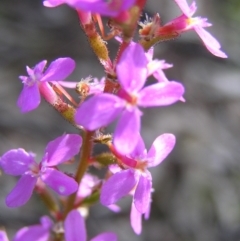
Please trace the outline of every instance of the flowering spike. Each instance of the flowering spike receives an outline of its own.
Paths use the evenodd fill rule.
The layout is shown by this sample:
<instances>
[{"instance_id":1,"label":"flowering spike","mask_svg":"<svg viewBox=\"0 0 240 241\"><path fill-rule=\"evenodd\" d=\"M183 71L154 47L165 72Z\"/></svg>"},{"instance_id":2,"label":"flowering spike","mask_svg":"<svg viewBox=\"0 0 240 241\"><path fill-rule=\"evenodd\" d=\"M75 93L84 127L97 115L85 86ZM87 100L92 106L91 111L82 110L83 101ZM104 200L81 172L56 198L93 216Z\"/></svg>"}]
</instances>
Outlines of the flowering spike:
<instances>
[{"instance_id":1,"label":"flowering spike","mask_svg":"<svg viewBox=\"0 0 240 241\"><path fill-rule=\"evenodd\" d=\"M87 20L84 18L86 14L80 10L77 11L81 25L88 38L89 43L92 49L98 58L102 65L103 63L104 67L107 63L111 63L110 58L109 60L108 50L106 46L106 44L97 31L94 23L92 19L88 18L88 22L84 20Z\"/></svg>"}]
</instances>

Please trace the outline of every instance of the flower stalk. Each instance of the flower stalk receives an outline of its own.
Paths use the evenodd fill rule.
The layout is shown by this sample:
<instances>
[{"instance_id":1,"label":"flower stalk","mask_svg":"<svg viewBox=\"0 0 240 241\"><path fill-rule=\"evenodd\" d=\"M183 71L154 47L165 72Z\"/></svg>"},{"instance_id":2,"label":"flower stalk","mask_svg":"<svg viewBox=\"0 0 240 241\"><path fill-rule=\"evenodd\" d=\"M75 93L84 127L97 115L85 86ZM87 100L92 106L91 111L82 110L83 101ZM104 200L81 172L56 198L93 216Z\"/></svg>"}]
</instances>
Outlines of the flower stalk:
<instances>
[{"instance_id":1,"label":"flower stalk","mask_svg":"<svg viewBox=\"0 0 240 241\"><path fill-rule=\"evenodd\" d=\"M89 164L88 160L90 159L92 150L94 131L88 131L86 129L83 135L83 142L81 150L79 163L76 174L75 175L75 181L79 184L81 183L81 179L82 179L87 169ZM77 192L76 192L69 196L69 197L66 204L64 214L63 216L66 217L69 212L73 209L74 209L74 205L76 198Z\"/></svg>"}]
</instances>

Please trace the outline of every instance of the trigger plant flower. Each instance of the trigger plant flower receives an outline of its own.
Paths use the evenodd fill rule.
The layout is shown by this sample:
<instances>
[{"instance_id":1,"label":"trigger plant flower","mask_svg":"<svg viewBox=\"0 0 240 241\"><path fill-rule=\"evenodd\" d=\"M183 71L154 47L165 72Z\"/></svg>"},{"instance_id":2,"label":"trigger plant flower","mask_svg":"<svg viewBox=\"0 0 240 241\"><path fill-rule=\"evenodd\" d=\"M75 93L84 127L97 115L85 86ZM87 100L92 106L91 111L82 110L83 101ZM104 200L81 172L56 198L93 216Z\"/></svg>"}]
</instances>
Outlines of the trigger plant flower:
<instances>
[{"instance_id":1,"label":"trigger plant flower","mask_svg":"<svg viewBox=\"0 0 240 241\"><path fill-rule=\"evenodd\" d=\"M171 134L165 133L165 134L158 136L154 141L149 151L147 152L143 141L140 135L138 133L138 142L135 148L130 155L126 156L122 156L118 157L122 163L124 168L117 170L116 166L113 170L115 173L103 184L100 197L100 200L103 205L109 205L115 203L123 197L129 194L133 195L133 202L134 206L139 214L134 210L131 218L132 222L139 222L139 220L135 220L134 217L138 218L142 214L147 214L150 210L151 197L152 187L152 178L151 174L148 170L148 168L154 167L159 165L168 155L174 147L175 143L175 136ZM139 227L132 223L136 230L139 230Z\"/></svg>"},{"instance_id":2,"label":"trigger plant flower","mask_svg":"<svg viewBox=\"0 0 240 241\"><path fill-rule=\"evenodd\" d=\"M40 220L40 224L33 225L26 227L24 227L18 231L12 241L42 241L49 240L50 236L54 233L54 224L50 218L44 215ZM72 210L67 216L62 225L62 230L64 230L65 241L87 241L87 236L85 224L85 221L81 215L77 210ZM115 233L110 232L106 232L100 234L89 241L117 241L117 237Z\"/></svg>"},{"instance_id":3,"label":"trigger plant flower","mask_svg":"<svg viewBox=\"0 0 240 241\"><path fill-rule=\"evenodd\" d=\"M123 154L128 154L132 152L138 141L137 137L141 126L141 117L142 113L139 108L140 107L168 106L174 103L180 99L184 92L184 88L181 84L174 81L164 82L153 84L144 88L148 73L147 64L148 62L143 48L138 44L132 43L125 49L117 66L117 75L121 88L116 95L105 93L95 95L83 103L78 109L75 116L76 123L89 130L95 130L104 126L106 126L116 118L120 116L113 138L113 142L116 149Z\"/></svg>"},{"instance_id":4,"label":"trigger plant flower","mask_svg":"<svg viewBox=\"0 0 240 241\"><path fill-rule=\"evenodd\" d=\"M6 199L6 205L9 207L16 207L24 205L30 198L38 179L40 179L53 190L60 195L67 196L77 191L78 185L76 181L72 178L58 170L57 170L56 166L71 159L73 157L78 153L82 143L82 139L79 135L73 134L66 134L48 143L46 147L44 155L41 162L38 165L35 160L35 156L32 152L27 152L23 149L13 149L5 153L0 159L0 166L6 174L17 176L21 176L17 184L7 196Z\"/></svg>"},{"instance_id":5,"label":"trigger plant flower","mask_svg":"<svg viewBox=\"0 0 240 241\"><path fill-rule=\"evenodd\" d=\"M219 42L208 32L203 28L212 26L212 24L208 22L208 18L196 17L192 17L196 11L197 9L196 3L194 1L189 7L186 0L174 0L176 3L180 8L183 13L182 15L174 19L159 29L159 35L163 34L177 33L179 34L186 31L190 30L194 30L199 36L203 42L206 48L214 55L218 57L225 58L227 58L227 56L224 52L220 50L221 46Z\"/></svg>"},{"instance_id":6,"label":"trigger plant flower","mask_svg":"<svg viewBox=\"0 0 240 241\"><path fill-rule=\"evenodd\" d=\"M43 216L40 220L40 224L37 224L26 227L21 228L15 235L13 239L13 241L32 241L32 240L36 241L49 240L50 235L50 231L53 226L53 223L51 219L47 216Z\"/></svg>"},{"instance_id":7,"label":"trigger plant flower","mask_svg":"<svg viewBox=\"0 0 240 241\"><path fill-rule=\"evenodd\" d=\"M47 7L54 7L58 6L62 4L67 4L72 7L83 11L88 11L93 13L97 13L105 16L116 17L122 12L129 9L134 4L136 0L112 0L108 1L104 0L90 0L92 1L86 0L43 0L43 5Z\"/></svg>"},{"instance_id":8,"label":"trigger plant flower","mask_svg":"<svg viewBox=\"0 0 240 241\"><path fill-rule=\"evenodd\" d=\"M75 67L75 61L70 58L59 58L52 62L51 62L50 66L45 70L44 70L47 63L46 59L39 63L33 68L26 67L27 72L29 76L22 76L18 77L22 80L23 85L23 89L19 97L16 105L20 108L21 112L27 112L37 108L40 103L41 99L40 94L40 90L47 92L46 91L48 87L47 82L54 82L61 81L71 74ZM54 91L49 91L45 94L52 95L46 98L56 98L56 95Z\"/></svg>"}]
</instances>

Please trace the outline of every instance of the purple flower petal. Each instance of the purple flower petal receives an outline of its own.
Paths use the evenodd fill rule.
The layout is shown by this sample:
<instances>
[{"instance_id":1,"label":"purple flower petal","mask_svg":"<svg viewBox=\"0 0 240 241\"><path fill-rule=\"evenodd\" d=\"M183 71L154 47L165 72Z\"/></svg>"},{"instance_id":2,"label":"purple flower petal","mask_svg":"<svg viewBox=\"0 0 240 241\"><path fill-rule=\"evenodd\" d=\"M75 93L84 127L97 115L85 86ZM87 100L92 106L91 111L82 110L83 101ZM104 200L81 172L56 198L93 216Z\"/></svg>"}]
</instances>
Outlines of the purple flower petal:
<instances>
[{"instance_id":1,"label":"purple flower petal","mask_svg":"<svg viewBox=\"0 0 240 241\"><path fill-rule=\"evenodd\" d=\"M82 138L79 135L75 134L66 134L62 136L61 136L50 142L48 144L45 150L45 155L46 165L49 166L54 166L66 161L70 160L72 157L79 153L82 142Z\"/></svg>"},{"instance_id":2,"label":"purple flower petal","mask_svg":"<svg viewBox=\"0 0 240 241\"><path fill-rule=\"evenodd\" d=\"M107 206L117 202L119 200L123 197L127 195L133 188L136 185L137 179L135 172L130 169L129 169L117 173L112 176L103 184L100 197L100 201L103 205Z\"/></svg>"},{"instance_id":3,"label":"purple flower petal","mask_svg":"<svg viewBox=\"0 0 240 241\"><path fill-rule=\"evenodd\" d=\"M43 0L43 5L46 7L55 7L65 3L67 1L65 0L45 0L44 2Z\"/></svg>"},{"instance_id":4,"label":"purple flower petal","mask_svg":"<svg viewBox=\"0 0 240 241\"><path fill-rule=\"evenodd\" d=\"M26 83L28 81L29 77L25 76L19 76L19 79L23 82L21 83Z\"/></svg>"},{"instance_id":5,"label":"purple flower petal","mask_svg":"<svg viewBox=\"0 0 240 241\"><path fill-rule=\"evenodd\" d=\"M136 0L120 0L122 1L116 0L111 1L97 0L66 0L66 2L72 6L72 7L86 11L89 11L93 13L98 13L102 15L109 16L118 16L123 10L127 10L128 9L134 4Z\"/></svg>"},{"instance_id":6,"label":"purple flower petal","mask_svg":"<svg viewBox=\"0 0 240 241\"><path fill-rule=\"evenodd\" d=\"M67 196L77 191L78 187L78 183L72 178L61 172L53 168L46 168L46 169L43 173L42 171L41 179L51 188L60 195Z\"/></svg>"},{"instance_id":7,"label":"purple flower petal","mask_svg":"<svg viewBox=\"0 0 240 241\"><path fill-rule=\"evenodd\" d=\"M127 47L124 51L117 66L117 73L119 80L120 83L124 90L125 90L130 93L139 91L144 85L146 81L147 77L147 58L143 49L142 46L136 43L133 43Z\"/></svg>"},{"instance_id":8,"label":"purple flower petal","mask_svg":"<svg viewBox=\"0 0 240 241\"><path fill-rule=\"evenodd\" d=\"M24 227L18 231L13 239L13 241L45 241L49 239L49 235L50 235L49 231L44 229L44 228L39 225L35 225L35 226Z\"/></svg>"},{"instance_id":9,"label":"purple flower petal","mask_svg":"<svg viewBox=\"0 0 240 241\"><path fill-rule=\"evenodd\" d=\"M208 50L214 55L218 57L225 58L229 57L224 53L224 52L220 50L221 46L219 42L208 32L206 30L199 26L195 26L194 29L202 40Z\"/></svg>"},{"instance_id":10,"label":"purple flower petal","mask_svg":"<svg viewBox=\"0 0 240 241\"><path fill-rule=\"evenodd\" d=\"M51 226L36 225L32 225L32 226L25 227L21 229L18 231L13 239L13 241L45 241L49 239L50 233L50 228ZM47 218L49 219L48 216Z\"/></svg>"},{"instance_id":11,"label":"purple flower petal","mask_svg":"<svg viewBox=\"0 0 240 241\"><path fill-rule=\"evenodd\" d=\"M101 127L106 126L116 118L120 113L123 109L125 104L125 101L114 95L110 94L100 94L95 96L94 96L89 99L82 104L78 109L75 116L75 120L78 125L81 125L88 130L95 130L100 128Z\"/></svg>"},{"instance_id":12,"label":"purple flower petal","mask_svg":"<svg viewBox=\"0 0 240 241\"><path fill-rule=\"evenodd\" d=\"M153 74L156 79L160 79L157 81L162 82L164 82L162 81L168 82L168 80L163 71L163 69L171 68L173 65L166 63L165 64L165 60L161 60L155 59L157 60L152 60L152 61L148 63L148 76L151 76ZM155 73L158 72L159 72L159 76L161 76L161 78L157 78L156 78Z\"/></svg>"},{"instance_id":13,"label":"purple flower petal","mask_svg":"<svg viewBox=\"0 0 240 241\"><path fill-rule=\"evenodd\" d=\"M54 61L53 61L45 72L43 76L40 81L60 81L64 79L71 74L75 67L75 62L73 59L69 58L59 58Z\"/></svg>"},{"instance_id":14,"label":"purple flower petal","mask_svg":"<svg viewBox=\"0 0 240 241\"><path fill-rule=\"evenodd\" d=\"M183 85L177 82L172 81L170 82L163 82L151 85L147 87L140 91L139 95L138 104L143 107L156 106L166 106L174 103L179 100L182 96L184 92L184 88Z\"/></svg>"},{"instance_id":15,"label":"purple flower petal","mask_svg":"<svg viewBox=\"0 0 240 241\"><path fill-rule=\"evenodd\" d=\"M40 62L34 67L34 75L36 76L37 75L41 76L44 70L47 63L47 62L48 61L44 60Z\"/></svg>"},{"instance_id":16,"label":"purple flower petal","mask_svg":"<svg viewBox=\"0 0 240 241\"><path fill-rule=\"evenodd\" d=\"M1 230L0 231L0 241L9 241L9 240L5 231Z\"/></svg>"},{"instance_id":17,"label":"purple flower petal","mask_svg":"<svg viewBox=\"0 0 240 241\"><path fill-rule=\"evenodd\" d=\"M153 74L153 75L158 82L168 82L169 81L166 76L164 72L162 72L164 71L160 69L160 70L155 71Z\"/></svg>"},{"instance_id":18,"label":"purple flower petal","mask_svg":"<svg viewBox=\"0 0 240 241\"><path fill-rule=\"evenodd\" d=\"M123 170L121 168L120 166L116 164L111 164L113 165L109 165L108 168L110 172L114 174Z\"/></svg>"},{"instance_id":19,"label":"purple flower petal","mask_svg":"<svg viewBox=\"0 0 240 241\"><path fill-rule=\"evenodd\" d=\"M24 205L30 198L32 194L34 188L37 181L37 178L33 176L29 175L23 175L19 180L16 185L8 195L6 198L6 205L9 207L18 207Z\"/></svg>"},{"instance_id":20,"label":"purple flower petal","mask_svg":"<svg viewBox=\"0 0 240 241\"><path fill-rule=\"evenodd\" d=\"M113 142L116 149L119 153L124 154L124 155L129 154L133 151L136 146L138 142L138 134L140 130L140 119L141 113L138 108L134 108L131 112L127 110L123 112L115 130Z\"/></svg>"},{"instance_id":21,"label":"purple flower petal","mask_svg":"<svg viewBox=\"0 0 240 241\"><path fill-rule=\"evenodd\" d=\"M118 213L122 210L121 209L118 205L114 204L112 204L106 207L112 211L113 212Z\"/></svg>"},{"instance_id":22,"label":"purple flower petal","mask_svg":"<svg viewBox=\"0 0 240 241\"><path fill-rule=\"evenodd\" d=\"M44 227L46 229L50 229L54 224L52 220L47 216L43 216L40 218L40 222L43 228Z\"/></svg>"},{"instance_id":23,"label":"purple flower petal","mask_svg":"<svg viewBox=\"0 0 240 241\"><path fill-rule=\"evenodd\" d=\"M154 47L152 47L148 50L149 51L145 53L145 54L147 58L148 62L151 62L153 58L154 52Z\"/></svg>"},{"instance_id":24,"label":"purple flower petal","mask_svg":"<svg viewBox=\"0 0 240 241\"><path fill-rule=\"evenodd\" d=\"M38 78L35 78L35 75L34 68L30 68L29 66L26 66L26 70L29 76L30 80L34 80L34 83L37 79L38 81Z\"/></svg>"},{"instance_id":25,"label":"purple flower petal","mask_svg":"<svg viewBox=\"0 0 240 241\"><path fill-rule=\"evenodd\" d=\"M38 86L35 82L32 86L28 86L27 84L24 84L22 92L21 92L17 102L17 105L23 113L30 111L36 108L37 108L40 103L41 100L39 91Z\"/></svg>"},{"instance_id":26,"label":"purple flower petal","mask_svg":"<svg viewBox=\"0 0 240 241\"><path fill-rule=\"evenodd\" d=\"M138 141L136 146L132 152L131 153L131 157L135 158L139 158L139 157L143 158L145 157L147 153L145 148L145 144L139 132L138 134Z\"/></svg>"},{"instance_id":27,"label":"purple flower petal","mask_svg":"<svg viewBox=\"0 0 240 241\"><path fill-rule=\"evenodd\" d=\"M78 82L64 81L58 81L57 83L64 87L69 88L75 89L77 84L80 82L78 80Z\"/></svg>"},{"instance_id":28,"label":"purple flower petal","mask_svg":"<svg viewBox=\"0 0 240 241\"><path fill-rule=\"evenodd\" d=\"M151 175L150 172L148 176L145 176L141 175L134 194L134 199L133 201L136 208L140 213L144 213L146 212L151 201L151 192L152 184Z\"/></svg>"},{"instance_id":29,"label":"purple flower petal","mask_svg":"<svg viewBox=\"0 0 240 241\"><path fill-rule=\"evenodd\" d=\"M144 219L147 220L149 219L151 210L151 202L148 207L146 212L144 214Z\"/></svg>"},{"instance_id":30,"label":"purple flower petal","mask_svg":"<svg viewBox=\"0 0 240 241\"><path fill-rule=\"evenodd\" d=\"M65 236L65 240L68 241L85 241L87 240L87 236L86 231L85 222L83 218L77 210L74 210L70 211L66 218L64 222Z\"/></svg>"},{"instance_id":31,"label":"purple flower petal","mask_svg":"<svg viewBox=\"0 0 240 241\"><path fill-rule=\"evenodd\" d=\"M106 233L102 233L98 235L89 241L117 241L117 235L115 233L109 232L104 232Z\"/></svg>"},{"instance_id":32,"label":"purple flower petal","mask_svg":"<svg viewBox=\"0 0 240 241\"><path fill-rule=\"evenodd\" d=\"M192 15L192 14L188 5L187 1L185 0L174 0L184 14L185 15L188 17L191 17Z\"/></svg>"},{"instance_id":33,"label":"purple flower petal","mask_svg":"<svg viewBox=\"0 0 240 241\"><path fill-rule=\"evenodd\" d=\"M24 174L25 172L29 170L31 165L35 165L34 158L33 154L29 153L28 153L23 149L19 148L21 149L14 149L7 152L0 158L0 166L4 171L6 174L16 176Z\"/></svg>"},{"instance_id":34,"label":"purple flower petal","mask_svg":"<svg viewBox=\"0 0 240 241\"><path fill-rule=\"evenodd\" d=\"M161 60L157 62L157 65L161 66L153 73L153 75L157 80L159 82L169 82L169 81L166 76L163 70L163 69L167 69L173 67L173 64L166 63L165 60Z\"/></svg>"},{"instance_id":35,"label":"purple flower petal","mask_svg":"<svg viewBox=\"0 0 240 241\"><path fill-rule=\"evenodd\" d=\"M133 230L137 235L141 234L142 228L142 214L136 209L134 204L132 202L130 216L130 220L131 226Z\"/></svg>"},{"instance_id":36,"label":"purple flower petal","mask_svg":"<svg viewBox=\"0 0 240 241\"><path fill-rule=\"evenodd\" d=\"M169 154L173 149L175 145L176 139L174 135L166 133L157 137L153 143L147 155L148 163L148 167L153 167L159 165Z\"/></svg>"}]
</instances>

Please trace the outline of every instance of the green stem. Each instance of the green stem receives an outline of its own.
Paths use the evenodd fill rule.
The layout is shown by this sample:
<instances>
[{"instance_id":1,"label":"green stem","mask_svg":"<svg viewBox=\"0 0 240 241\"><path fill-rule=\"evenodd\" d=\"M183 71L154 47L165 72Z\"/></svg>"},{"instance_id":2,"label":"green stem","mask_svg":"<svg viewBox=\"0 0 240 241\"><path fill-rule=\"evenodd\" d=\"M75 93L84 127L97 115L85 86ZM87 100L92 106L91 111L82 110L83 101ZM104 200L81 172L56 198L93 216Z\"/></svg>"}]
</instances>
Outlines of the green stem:
<instances>
[{"instance_id":1,"label":"green stem","mask_svg":"<svg viewBox=\"0 0 240 241\"><path fill-rule=\"evenodd\" d=\"M75 177L75 179L79 185L88 167L88 159L90 158L92 149L93 137L94 131L87 131L87 129L84 133L83 138L83 144L81 150L80 161ZM70 196L69 197L67 201L65 211L63 216L66 217L69 212L74 208L74 203L76 198L77 192L76 192Z\"/></svg>"},{"instance_id":2,"label":"green stem","mask_svg":"<svg viewBox=\"0 0 240 241\"><path fill-rule=\"evenodd\" d=\"M163 42L164 41L176 39L179 35L180 34L178 34L174 32L169 34L164 35L160 35L153 38L151 40L147 41L143 39L138 42L143 46L143 47L145 51L148 51L151 47L160 42Z\"/></svg>"}]
</instances>

